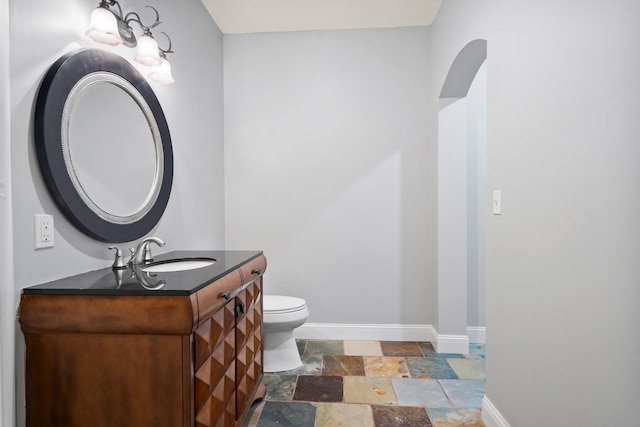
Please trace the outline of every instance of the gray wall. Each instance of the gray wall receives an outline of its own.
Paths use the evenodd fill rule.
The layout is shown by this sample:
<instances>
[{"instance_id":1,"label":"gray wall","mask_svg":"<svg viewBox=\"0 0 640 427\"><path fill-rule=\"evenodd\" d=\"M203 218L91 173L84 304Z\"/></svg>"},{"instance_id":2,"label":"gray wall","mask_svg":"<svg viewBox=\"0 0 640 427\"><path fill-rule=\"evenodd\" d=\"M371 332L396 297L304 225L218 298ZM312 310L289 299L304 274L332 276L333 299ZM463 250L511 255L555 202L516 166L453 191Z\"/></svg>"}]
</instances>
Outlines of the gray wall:
<instances>
[{"instance_id":1,"label":"gray wall","mask_svg":"<svg viewBox=\"0 0 640 427\"><path fill-rule=\"evenodd\" d=\"M640 314L639 307L640 247L639 136L640 51L640 2L619 0L603 3L588 1L561 1L515 2L499 0L466 1L446 0L431 30L432 92L437 93L456 54L472 39L488 40L488 191L502 189L503 216L487 216L486 314L487 332L487 396L513 427L539 426L541 417L549 426L605 426L632 425L637 418L636 404L640 398Z\"/></svg>"},{"instance_id":2,"label":"gray wall","mask_svg":"<svg viewBox=\"0 0 640 427\"><path fill-rule=\"evenodd\" d=\"M10 129L10 91L9 52L9 0L0 0L0 425L13 426L14 402L14 380L15 300L15 292L13 284L11 197Z\"/></svg>"},{"instance_id":3,"label":"gray wall","mask_svg":"<svg viewBox=\"0 0 640 427\"><path fill-rule=\"evenodd\" d=\"M257 248L265 250L269 259L267 293L295 295L305 298L310 309L309 322L365 324L434 324L436 311L435 256L435 152L429 144L428 108L428 27L396 29L308 32L243 35L225 35L224 63L225 73L225 114L226 220L227 246L231 248Z\"/></svg>"},{"instance_id":4,"label":"gray wall","mask_svg":"<svg viewBox=\"0 0 640 427\"><path fill-rule=\"evenodd\" d=\"M84 35L91 12L98 3L79 0L52 2L41 0L10 0L11 92L11 148L15 274L13 314L18 301L20 289L26 286L110 265L113 255L107 249L108 244L96 241L77 231L62 215L49 195L38 168L31 131L34 101L41 79L50 65L65 52L81 47L98 47ZM173 191L166 211L158 226L150 233L164 239L168 245L158 252L184 248L224 248L224 207L222 35L200 1L192 0L177 2L157 0L152 3L158 10L163 23L156 31L165 31L172 38L175 54L169 56L176 83L169 86L152 84L166 115L173 141L175 173ZM55 248L34 250L33 214L49 213L55 216ZM16 337L18 370L17 409L22 412L22 335ZM130 60L133 56L134 50L120 46L108 49ZM132 171L114 165L114 172L133 176ZM134 6L146 17L142 3ZM126 2L123 6L127 12L132 5ZM158 36L161 46L165 39ZM131 245L120 244L123 249Z\"/></svg>"},{"instance_id":5,"label":"gray wall","mask_svg":"<svg viewBox=\"0 0 640 427\"><path fill-rule=\"evenodd\" d=\"M486 91L487 67L486 61L479 69L466 97L467 111L466 115L467 127L467 241L467 325L485 327L485 282L486 216L488 209L486 194L486 125L487 111L486 107L487 97Z\"/></svg>"}]
</instances>

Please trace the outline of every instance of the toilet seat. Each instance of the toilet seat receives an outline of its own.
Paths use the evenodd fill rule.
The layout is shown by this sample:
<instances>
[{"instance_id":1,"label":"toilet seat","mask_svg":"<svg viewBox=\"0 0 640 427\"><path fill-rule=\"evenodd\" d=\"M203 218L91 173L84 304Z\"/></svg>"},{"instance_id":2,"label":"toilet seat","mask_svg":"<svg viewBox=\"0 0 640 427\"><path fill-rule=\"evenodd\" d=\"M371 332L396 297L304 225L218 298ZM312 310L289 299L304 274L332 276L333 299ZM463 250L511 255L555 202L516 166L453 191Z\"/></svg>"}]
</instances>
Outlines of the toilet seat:
<instances>
[{"instance_id":1,"label":"toilet seat","mask_svg":"<svg viewBox=\"0 0 640 427\"><path fill-rule=\"evenodd\" d=\"M263 309L264 313L273 314L285 314L305 310L306 308L306 303L304 299L289 296L271 295L264 295L263 302Z\"/></svg>"}]
</instances>

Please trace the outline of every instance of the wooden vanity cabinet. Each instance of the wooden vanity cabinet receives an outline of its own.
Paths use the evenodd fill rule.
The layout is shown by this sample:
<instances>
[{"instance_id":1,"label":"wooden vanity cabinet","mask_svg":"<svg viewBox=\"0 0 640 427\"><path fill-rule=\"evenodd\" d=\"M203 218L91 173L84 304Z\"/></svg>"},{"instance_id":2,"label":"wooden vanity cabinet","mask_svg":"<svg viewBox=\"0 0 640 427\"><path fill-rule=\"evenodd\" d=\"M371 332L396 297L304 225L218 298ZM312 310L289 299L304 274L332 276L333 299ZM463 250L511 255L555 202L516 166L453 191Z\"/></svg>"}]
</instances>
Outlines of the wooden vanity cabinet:
<instances>
[{"instance_id":1,"label":"wooden vanity cabinet","mask_svg":"<svg viewBox=\"0 0 640 427\"><path fill-rule=\"evenodd\" d=\"M77 295L22 293L19 318L26 342L25 377L27 426L90 426L94 427L137 426L229 427L242 425L253 401L264 396L266 390L262 382L262 310L263 274L267 260L260 255L189 295L166 296L112 295Z\"/></svg>"}]
</instances>

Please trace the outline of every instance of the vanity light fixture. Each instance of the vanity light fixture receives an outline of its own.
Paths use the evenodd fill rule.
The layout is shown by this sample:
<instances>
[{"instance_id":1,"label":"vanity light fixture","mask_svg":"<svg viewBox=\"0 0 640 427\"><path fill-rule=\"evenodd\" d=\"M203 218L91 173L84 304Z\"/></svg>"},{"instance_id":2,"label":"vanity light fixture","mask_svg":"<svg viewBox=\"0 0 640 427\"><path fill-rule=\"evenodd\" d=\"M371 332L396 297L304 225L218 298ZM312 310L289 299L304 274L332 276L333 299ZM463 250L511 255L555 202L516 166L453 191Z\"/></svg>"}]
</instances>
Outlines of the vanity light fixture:
<instances>
[{"instance_id":1,"label":"vanity light fixture","mask_svg":"<svg viewBox=\"0 0 640 427\"><path fill-rule=\"evenodd\" d=\"M117 0L101 0L97 8L92 12L89 29L84 33L90 38L99 43L115 46L122 44L128 47L137 47L134 60L139 63L151 67L149 78L155 81L166 84L174 82L169 64L166 58L166 53L171 53L171 40L167 34L163 33L169 40L169 46L167 50L160 49L157 42L150 31L161 23L158 11L150 6L145 6L156 12L156 21L149 26L143 24L138 13L134 12L123 13L121 6ZM131 23L136 22L144 33L136 39ZM114 5L117 10L111 10Z\"/></svg>"}]
</instances>

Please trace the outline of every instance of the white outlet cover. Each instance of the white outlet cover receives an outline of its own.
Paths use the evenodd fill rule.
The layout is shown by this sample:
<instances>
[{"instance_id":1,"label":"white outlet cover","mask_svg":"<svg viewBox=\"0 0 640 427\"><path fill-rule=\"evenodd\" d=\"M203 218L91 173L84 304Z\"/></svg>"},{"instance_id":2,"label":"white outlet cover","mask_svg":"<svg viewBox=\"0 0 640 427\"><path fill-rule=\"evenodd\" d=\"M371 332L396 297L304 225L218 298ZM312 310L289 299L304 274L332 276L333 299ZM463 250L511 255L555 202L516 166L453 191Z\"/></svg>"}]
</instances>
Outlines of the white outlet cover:
<instances>
[{"instance_id":1,"label":"white outlet cover","mask_svg":"<svg viewBox=\"0 0 640 427\"><path fill-rule=\"evenodd\" d=\"M35 249L38 249L52 247L54 246L54 221L52 215L42 214L36 214L34 218L34 237ZM46 236L45 235L46 227L48 228L48 232Z\"/></svg>"}]
</instances>

